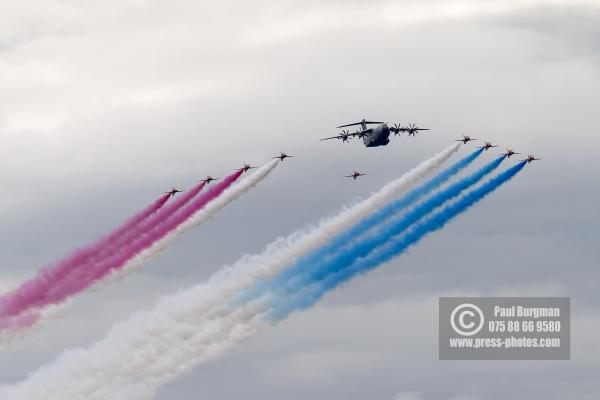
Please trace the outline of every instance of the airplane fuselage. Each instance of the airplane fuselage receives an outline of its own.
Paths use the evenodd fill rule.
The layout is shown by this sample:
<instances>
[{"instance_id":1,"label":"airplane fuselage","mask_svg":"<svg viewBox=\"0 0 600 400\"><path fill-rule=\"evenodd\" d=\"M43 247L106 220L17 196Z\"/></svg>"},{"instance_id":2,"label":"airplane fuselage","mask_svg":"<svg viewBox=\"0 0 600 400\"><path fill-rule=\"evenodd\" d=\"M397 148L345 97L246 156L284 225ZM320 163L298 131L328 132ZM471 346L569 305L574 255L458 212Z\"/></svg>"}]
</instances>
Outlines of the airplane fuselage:
<instances>
[{"instance_id":1,"label":"airplane fuselage","mask_svg":"<svg viewBox=\"0 0 600 400\"><path fill-rule=\"evenodd\" d=\"M384 124L380 124L370 130L372 131L367 132L363 138L363 141L366 147L374 147L387 145L390 141L389 138L390 134L390 130L388 126Z\"/></svg>"}]
</instances>

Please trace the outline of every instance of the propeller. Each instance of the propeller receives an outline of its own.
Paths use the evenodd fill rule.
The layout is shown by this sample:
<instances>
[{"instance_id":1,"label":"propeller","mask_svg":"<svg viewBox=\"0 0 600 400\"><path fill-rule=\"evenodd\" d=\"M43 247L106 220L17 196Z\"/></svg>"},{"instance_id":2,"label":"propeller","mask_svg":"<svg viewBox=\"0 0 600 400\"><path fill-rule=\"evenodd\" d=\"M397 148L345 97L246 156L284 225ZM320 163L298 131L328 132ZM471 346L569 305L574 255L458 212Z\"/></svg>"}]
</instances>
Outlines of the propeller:
<instances>
[{"instance_id":1,"label":"propeller","mask_svg":"<svg viewBox=\"0 0 600 400\"><path fill-rule=\"evenodd\" d=\"M409 125L407 129L409 137L410 136L414 136L419 132L420 128L418 128L416 124L412 123L414 124L409 124Z\"/></svg>"},{"instance_id":2,"label":"propeller","mask_svg":"<svg viewBox=\"0 0 600 400\"><path fill-rule=\"evenodd\" d=\"M341 133L339 138L343 140L344 141L349 141L350 137L350 132L347 130L342 130L342 133Z\"/></svg>"},{"instance_id":3,"label":"propeller","mask_svg":"<svg viewBox=\"0 0 600 400\"><path fill-rule=\"evenodd\" d=\"M394 135L399 135L403 130L403 129L400 124L395 123L390 129L393 133L394 131Z\"/></svg>"},{"instance_id":4,"label":"propeller","mask_svg":"<svg viewBox=\"0 0 600 400\"><path fill-rule=\"evenodd\" d=\"M413 131L413 135L414 135L419 132L419 129L416 124L412 124L411 129Z\"/></svg>"}]
</instances>

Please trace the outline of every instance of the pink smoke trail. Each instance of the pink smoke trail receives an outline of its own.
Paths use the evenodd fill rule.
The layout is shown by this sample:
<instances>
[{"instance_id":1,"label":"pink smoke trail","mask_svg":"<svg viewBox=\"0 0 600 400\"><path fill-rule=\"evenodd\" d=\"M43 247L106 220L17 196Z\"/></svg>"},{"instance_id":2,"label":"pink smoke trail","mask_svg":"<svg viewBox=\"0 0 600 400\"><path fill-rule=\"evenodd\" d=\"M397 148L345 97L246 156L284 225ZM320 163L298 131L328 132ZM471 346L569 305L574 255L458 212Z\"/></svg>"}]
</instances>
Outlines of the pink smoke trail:
<instances>
[{"instance_id":1,"label":"pink smoke trail","mask_svg":"<svg viewBox=\"0 0 600 400\"><path fill-rule=\"evenodd\" d=\"M97 254L99 256L90 261L96 262L105 258L113 255L119 248L128 244L145 232L150 230L175 213L188 203L203 189L207 182L202 182L186 192L171 203L154 214L132 227L123 235L119 239L113 246L105 248ZM87 264L84 268L90 268Z\"/></svg>"},{"instance_id":2,"label":"pink smoke trail","mask_svg":"<svg viewBox=\"0 0 600 400\"><path fill-rule=\"evenodd\" d=\"M118 238L137 225L149 217L157 211L163 207L170 197L170 195L166 194L159 198L153 203L145 209L140 212L132 217L122 225L103 239L100 240L95 246L95 247L99 246L103 247L115 242Z\"/></svg>"},{"instance_id":3,"label":"pink smoke trail","mask_svg":"<svg viewBox=\"0 0 600 400\"><path fill-rule=\"evenodd\" d=\"M177 227L211 201L217 197L240 177L243 171L239 170L229 176L202 195L190 201L192 196L188 196L189 203L184 205L183 196L179 199L182 206L177 210L173 208L158 213L132 229L138 236L128 243L111 251L108 257L99 259L83 268L78 268L55 285L43 285L43 287L33 287L19 296L15 296L3 305L1 317L11 317L30 309L63 302L70 297L88 288L114 270L121 268L127 261L143 250L147 248ZM131 230L126 236L131 236ZM203 185L197 185L201 189Z\"/></svg>"},{"instance_id":4,"label":"pink smoke trail","mask_svg":"<svg viewBox=\"0 0 600 400\"><path fill-rule=\"evenodd\" d=\"M38 321L41 316L37 311L25 313L14 317L0 319L0 331L18 331L23 330L32 326Z\"/></svg>"},{"instance_id":5,"label":"pink smoke trail","mask_svg":"<svg viewBox=\"0 0 600 400\"><path fill-rule=\"evenodd\" d=\"M34 278L26 282L14 291L0 298L0 318L13 317L28 308L35 305L37 301L43 301L46 295L65 280L69 280L76 270L88 269L101 260L111 256L121 247L127 244L144 232L151 229L163 220L175 213L199 193L206 183L202 182L167 206L163 207L170 195L166 193L144 210L132 218L105 238L67 258L51 267L44 269Z\"/></svg>"},{"instance_id":6,"label":"pink smoke trail","mask_svg":"<svg viewBox=\"0 0 600 400\"><path fill-rule=\"evenodd\" d=\"M15 299L19 298L29 291L40 288L45 283L54 283L59 281L69 274L73 269L79 266L84 265L97 256L104 250L108 248L114 247L125 234L143 221L162 208L169 198L169 195L163 195L143 210L132 217L119 227L101 239L85 247L78 249L60 261L44 268L33 278L23 283L16 289L9 293L0 296L0 318L6 317L5 310L6 305L10 303ZM0 323L0 331L4 325ZM11 313L7 315L15 315Z\"/></svg>"}]
</instances>

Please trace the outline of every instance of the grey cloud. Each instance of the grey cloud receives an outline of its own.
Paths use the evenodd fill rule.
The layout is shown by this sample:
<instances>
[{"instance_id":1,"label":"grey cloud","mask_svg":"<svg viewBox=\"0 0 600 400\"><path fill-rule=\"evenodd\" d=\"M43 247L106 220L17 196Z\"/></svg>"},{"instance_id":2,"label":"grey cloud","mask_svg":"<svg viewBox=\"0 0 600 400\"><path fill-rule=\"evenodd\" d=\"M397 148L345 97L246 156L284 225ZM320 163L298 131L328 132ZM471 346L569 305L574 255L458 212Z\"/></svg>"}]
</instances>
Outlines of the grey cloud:
<instances>
[{"instance_id":1,"label":"grey cloud","mask_svg":"<svg viewBox=\"0 0 600 400\"><path fill-rule=\"evenodd\" d=\"M600 81L597 73L595 11L588 8L560 9L534 8L457 18L424 20L416 24L403 23L400 15L385 15L389 2L240 2L153 2L59 2L30 16L31 4L18 9L35 27L35 37L24 35L15 27L1 31L0 42L16 44L0 54L0 138L0 175L5 193L0 199L2 257L1 282L18 282L76 246L96 238L171 185L187 186L204 174L223 175L246 160L258 165L281 149L296 154L259 187L187 237L137 275L76 300L64 319L59 319L0 356L0 375L4 382L22 379L27 372L52 360L63 348L88 344L102 337L108 328L134 310L150 307L157 297L202 280L244 253L255 253L274 238L313 222L401 174L463 132L545 158L531 165L511 183L397 260L334 291L313 309L299 313L219 361L164 389L157 399L238 398L243 394L267 398L391 398L400 391L421 390L424 399L442 399L465 395L488 399L515 398L592 398L597 392L597 355L587 349L599 319L597 227L600 217L598 212L597 97ZM575 314L586 314L574 324L574 359L567 363L440 363L435 352L435 300L442 293L515 294L572 295ZM366 149L357 144L319 143L318 138L332 134L338 124L364 117L418 123L433 129L417 138L397 137L384 149ZM369 178L355 184L338 178L355 168L365 169ZM401 338L415 339L416 346L405 346Z\"/></svg>"}]
</instances>

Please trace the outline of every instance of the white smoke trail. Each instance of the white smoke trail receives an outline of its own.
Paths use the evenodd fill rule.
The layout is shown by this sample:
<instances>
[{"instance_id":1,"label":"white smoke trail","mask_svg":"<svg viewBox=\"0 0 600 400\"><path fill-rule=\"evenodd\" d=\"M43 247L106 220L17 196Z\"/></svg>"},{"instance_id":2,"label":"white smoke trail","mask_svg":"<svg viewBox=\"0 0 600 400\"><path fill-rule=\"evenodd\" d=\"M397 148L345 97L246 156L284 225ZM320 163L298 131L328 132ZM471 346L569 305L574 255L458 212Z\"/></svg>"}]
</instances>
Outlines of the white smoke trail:
<instances>
[{"instance_id":1,"label":"white smoke trail","mask_svg":"<svg viewBox=\"0 0 600 400\"><path fill-rule=\"evenodd\" d=\"M138 313L125 322L114 326L106 338L87 349L74 349L64 352L52 366L38 370L25 381L19 384L0 388L0 398L7 400L29 400L33 399L56 400L139 400L152 398L157 389L166 383L176 380L197 365L217 358L236 344L253 336L267 324L260 319L262 308L258 303L235 309L225 307L206 316L196 315L194 305L203 300L191 289L162 300L152 311Z\"/></svg>"},{"instance_id":2,"label":"white smoke trail","mask_svg":"<svg viewBox=\"0 0 600 400\"><path fill-rule=\"evenodd\" d=\"M272 160L248 177L226 189L220 196L207 204L195 214L171 232L127 262L123 267L113 272L110 278L120 278L126 274L140 268L145 264L159 255L183 234L210 219L218 212L238 198L266 178L275 167L280 164L278 160Z\"/></svg>"},{"instance_id":3,"label":"white smoke trail","mask_svg":"<svg viewBox=\"0 0 600 400\"><path fill-rule=\"evenodd\" d=\"M459 145L453 145L385 186L365 200L341 211L338 215L321 221L316 227L294 233L271 244L260 255L244 257L235 264L220 271L205 283L163 298L153 310L134 314L131 318L113 327L105 339L86 349L71 350L64 353L53 363L36 371L23 382L0 389L3 400L22 400L36 398L70 400L121 399L126 400L149 399L163 385L176 379L196 366L212 360L237 343L253 335L265 325L260 316L263 311L261 303L252 302L240 307L232 306L229 301L232 295L263 277L272 276L294 262L297 258L321 245L329 238L340 233L393 198L409 189L414 183L434 170L458 150Z\"/></svg>"},{"instance_id":4,"label":"white smoke trail","mask_svg":"<svg viewBox=\"0 0 600 400\"><path fill-rule=\"evenodd\" d=\"M198 226L211 218L218 212L266 178L274 169L279 164L279 160L273 160L257 170L248 177L236 183L227 189L218 197L204 207L174 230L127 262L121 269L116 270L93 286L92 290L96 290L106 284L123 277L127 274L141 268L145 264L158 256L184 233ZM33 331L39 329L50 320L63 316L65 309L70 302L66 302L58 306L49 306L42 310L34 310L39 316L32 325L17 329L10 329L0 333L0 350L20 340Z\"/></svg>"},{"instance_id":5,"label":"white smoke trail","mask_svg":"<svg viewBox=\"0 0 600 400\"><path fill-rule=\"evenodd\" d=\"M44 323L50 320L60 318L66 316L66 310L71 301L70 299L65 302L60 304L53 304L46 307L42 310L35 310L30 313L40 316L31 324L0 331L0 350L8 347L24 339L26 335L34 331L41 329ZM22 317L27 318L27 314L18 317L16 318Z\"/></svg>"},{"instance_id":6,"label":"white smoke trail","mask_svg":"<svg viewBox=\"0 0 600 400\"><path fill-rule=\"evenodd\" d=\"M378 191L362 201L344 209L334 216L322 219L316 226L294 232L285 238L279 238L269 245L261 254L257 255L244 257L231 267L227 267L212 277L208 283L220 287L233 284L228 293L236 292L259 279L272 276L291 264L303 255L317 248L325 243L330 239L346 230L359 221L387 203L392 199L403 194L418 181L433 172L459 149L460 144L455 144L423 162L400 177L390 182Z\"/></svg>"}]
</instances>

